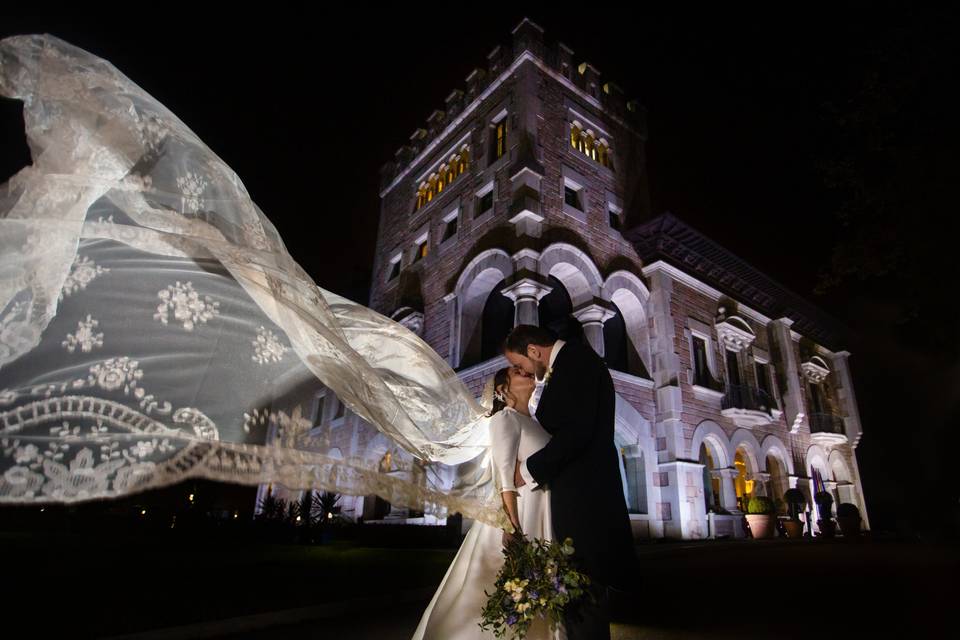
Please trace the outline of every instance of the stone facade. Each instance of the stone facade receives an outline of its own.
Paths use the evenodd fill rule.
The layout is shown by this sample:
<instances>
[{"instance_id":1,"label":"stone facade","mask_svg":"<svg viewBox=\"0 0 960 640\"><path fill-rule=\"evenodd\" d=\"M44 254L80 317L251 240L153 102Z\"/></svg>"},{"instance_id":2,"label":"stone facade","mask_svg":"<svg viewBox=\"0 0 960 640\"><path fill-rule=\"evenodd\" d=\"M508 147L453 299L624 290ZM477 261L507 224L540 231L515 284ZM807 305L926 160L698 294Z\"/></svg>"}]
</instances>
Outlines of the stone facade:
<instances>
[{"instance_id":1,"label":"stone facade","mask_svg":"<svg viewBox=\"0 0 960 640\"><path fill-rule=\"evenodd\" d=\"M855 503L868 523L854 450L862 431L845 351L836 351L832 320L672 216L651 216L647 185L644 111L561 43L547 44L539 27L525 19L512 33L511 41L490 52L487 69L477 69L395 156L381 171L381 206L370 306L412 327L447 361L478 396L486 379L506 362L495 348L513 325L573 319L585 340L609 363L617 394L616 442L621 451L625 493L636 536L695 538L744 535L742 512L750 495L782 496L786 488L799 487L811 499L815 472L838 501ZM391 449L388 442L367 426L369 441L377 456ZM356 503L355 513L373 514L369 497ZM497 151L504 124L506 144ZM694 344L704 346L698 363Z\"/></svg>"}]
</instances>

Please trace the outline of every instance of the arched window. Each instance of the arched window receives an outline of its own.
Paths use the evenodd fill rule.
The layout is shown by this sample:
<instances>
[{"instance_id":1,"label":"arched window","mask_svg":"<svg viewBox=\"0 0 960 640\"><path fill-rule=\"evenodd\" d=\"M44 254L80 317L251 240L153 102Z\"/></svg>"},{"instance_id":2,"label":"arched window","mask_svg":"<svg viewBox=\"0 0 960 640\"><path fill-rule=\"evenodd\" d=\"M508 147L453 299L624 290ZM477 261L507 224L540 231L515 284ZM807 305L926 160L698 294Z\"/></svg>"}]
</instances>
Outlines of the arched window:
<instances>
[{"instance_id":1,"label":"arched window","mask_svg":"<svg viewBox=\"0 0 960 640\"><path fill-rule=\"evenodd\" d=\"M427 183L422 183L418 189L415 210L418 210L433 200L434 196L439 195L445 188L450 186L459 176L464 174L469 168L469 153L467 145L464 145L459 152L450 156L448 161L441 164L435 173L431 175Z\"/></svg>"},{"instance_id":2,"label":"arched window","mask_svg":"<svg viewBox=\"0 0 960 640\"><path fill-rule=\"evenodd\" d=\"M787 475L783 466L775 455L768 455L766 459L766 467L770 477L768 489L768 494L785 507L783 502L783 497L788 487Z\"/></svg>"},{"instance_id":3,"label":"arched window","mask_svg":"<svg viewBox=\"0 0 960 640\"><path fill-rule=\"evenodd\" d=\"M704 504L706 513L712 510L719 513L722 509L720 498L720 479L714 477L712 471L716 470L716 466L712 455L706 443L702 443L700 448L699 457L700 463L704 465L703 470Z\"/></svg>"},{"instance_id":4,"label":"arched window","mask_svg":"<svg viewBox=\"0 0 960 640\"><path fill-rule=\"evenodd\" d=\"M752 478L753 470L749 468L748 458L740 448L735 453L734 464L737 474L734 480L739 510L746 512L747 503L754 494L755 488L755 482Z\"/></svg>"}]
</instances>

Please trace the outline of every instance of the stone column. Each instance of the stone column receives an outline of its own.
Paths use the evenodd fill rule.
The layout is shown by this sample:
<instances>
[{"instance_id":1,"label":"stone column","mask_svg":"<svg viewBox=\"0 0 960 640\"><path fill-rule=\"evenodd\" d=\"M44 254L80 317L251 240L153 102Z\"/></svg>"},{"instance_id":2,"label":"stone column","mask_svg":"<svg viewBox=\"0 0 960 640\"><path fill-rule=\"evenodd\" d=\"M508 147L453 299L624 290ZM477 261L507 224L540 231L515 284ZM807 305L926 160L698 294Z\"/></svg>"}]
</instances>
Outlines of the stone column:
<instances>
[{"instance_id":1,"label":"stone column","mask_svg":"<svg viewBox=\"0 0 960 640\"><path fill-rule=\"evenodd\" d=\"M752 474L751 479L755 482L754 495L759 496L770 496L769 489L769 483L771 478L771 474L767 472L757 472Z\"/></svg>"},{"instance_id":2,"label":"stone column","mask_svg":"<svg viewBox=\"0 0 960 640\"><path fill-rule=\"evenodd\" d=\"M515 313L514 326L525 324L539 326L539 315L538 308L540 299L552 291L551 287L531 278L524 277L503 288L500 292L515 303Z\"/></svg>"},{"instance_id":3,"label":"stone column","mask_svg":"<svg viewBox=\"0 0 960 640\"><path fill-rule=\"evenodd\" d=\"M783 317L772 322L770 326L780 354L780 362L775 364L784 377L786 384L786 392L782 394L783 407L791 433L797 433L807 421L801 388L800 369L795 352L790 328L794 321L789 318Z\"/></svg>"},{"instance_id":4,"label":"stone column","mask_svg":"<svg viewBox=\"0 0 960 640\"><path fill-rule=\"evenodd\" d=\"M734 480L739 471L734 468L724 468L722 469L711 470L712 477L720 479L720 492L721 506L726 510L732 513L741 513L738 507Z\"/></svg>"},{"instance_id":5,"label":"stone column","mask_svg":"<svg viewBox=\"0 0 960 640\"><path fill-rule=\"evenodd\" d=\"M614 313L613 311L596 303L592 303L574 310L572 314L583 326L585 335L589 343L598 354L603 357L605 353L603 333L603 326L605 321L613 317Z\"/></svg>"}]
</instances>

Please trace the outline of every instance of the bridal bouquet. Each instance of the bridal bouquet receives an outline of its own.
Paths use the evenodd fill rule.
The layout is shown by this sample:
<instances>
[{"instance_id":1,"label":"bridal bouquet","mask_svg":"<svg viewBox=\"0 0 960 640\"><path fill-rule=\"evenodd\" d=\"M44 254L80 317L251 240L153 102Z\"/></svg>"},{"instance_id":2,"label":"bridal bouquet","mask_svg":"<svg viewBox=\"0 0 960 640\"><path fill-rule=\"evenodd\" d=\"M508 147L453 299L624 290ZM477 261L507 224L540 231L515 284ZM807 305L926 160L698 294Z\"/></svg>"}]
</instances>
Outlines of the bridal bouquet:
<instances>
[{"instance_id":1,"label":"bridal bouquet","mask_svg":"<svg viewBox=\"0 0 960 640\"><path fill-rule=\"evenodd\" d=\"M510 632L512 638L523 639L535 617L548 618L552 627L562 622L566 608L586 597L593 597L586 588L590 583L590 579L574 567L571 558L574 551L572 539L567 538L561 543L536 539L530 540L521 537L508 544L504 550L505 561L496 578L494 592L486 593L488 599L482 613L481 629L493 631L498 638Z\"/></svg>"}]
</instances>

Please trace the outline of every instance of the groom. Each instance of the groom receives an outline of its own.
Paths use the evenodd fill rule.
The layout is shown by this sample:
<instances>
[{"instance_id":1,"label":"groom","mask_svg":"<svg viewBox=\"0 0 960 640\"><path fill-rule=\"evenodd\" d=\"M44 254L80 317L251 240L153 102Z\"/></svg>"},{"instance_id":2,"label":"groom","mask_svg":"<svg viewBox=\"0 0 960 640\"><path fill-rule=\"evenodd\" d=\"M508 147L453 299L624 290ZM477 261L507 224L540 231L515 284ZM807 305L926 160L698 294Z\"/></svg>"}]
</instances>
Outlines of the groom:
<instances>
[{"instance_id":1,"label":"groom","mask_svg":"<svg viewBox=\"0 0 960 640\"><path fill-rule=\"evenodd\" d=\"M530 484L533 489L548 487L551 493L551 508L555 539L572 538L578 565L594 581L595 605L582 607L580 619L567 618L566 627L569 640L609 638L609 605L607 591L609 585L622 587L636 561L620 472L619 456L614 441L615 396L612 380L605 362L587 345L558 340L551 330L531 325L518 325L504 342L506 358L542 383L531 401L536 403L535 417L552 438L545 447L517 464L515 486Z\"/></svg>"}]
</instances>

